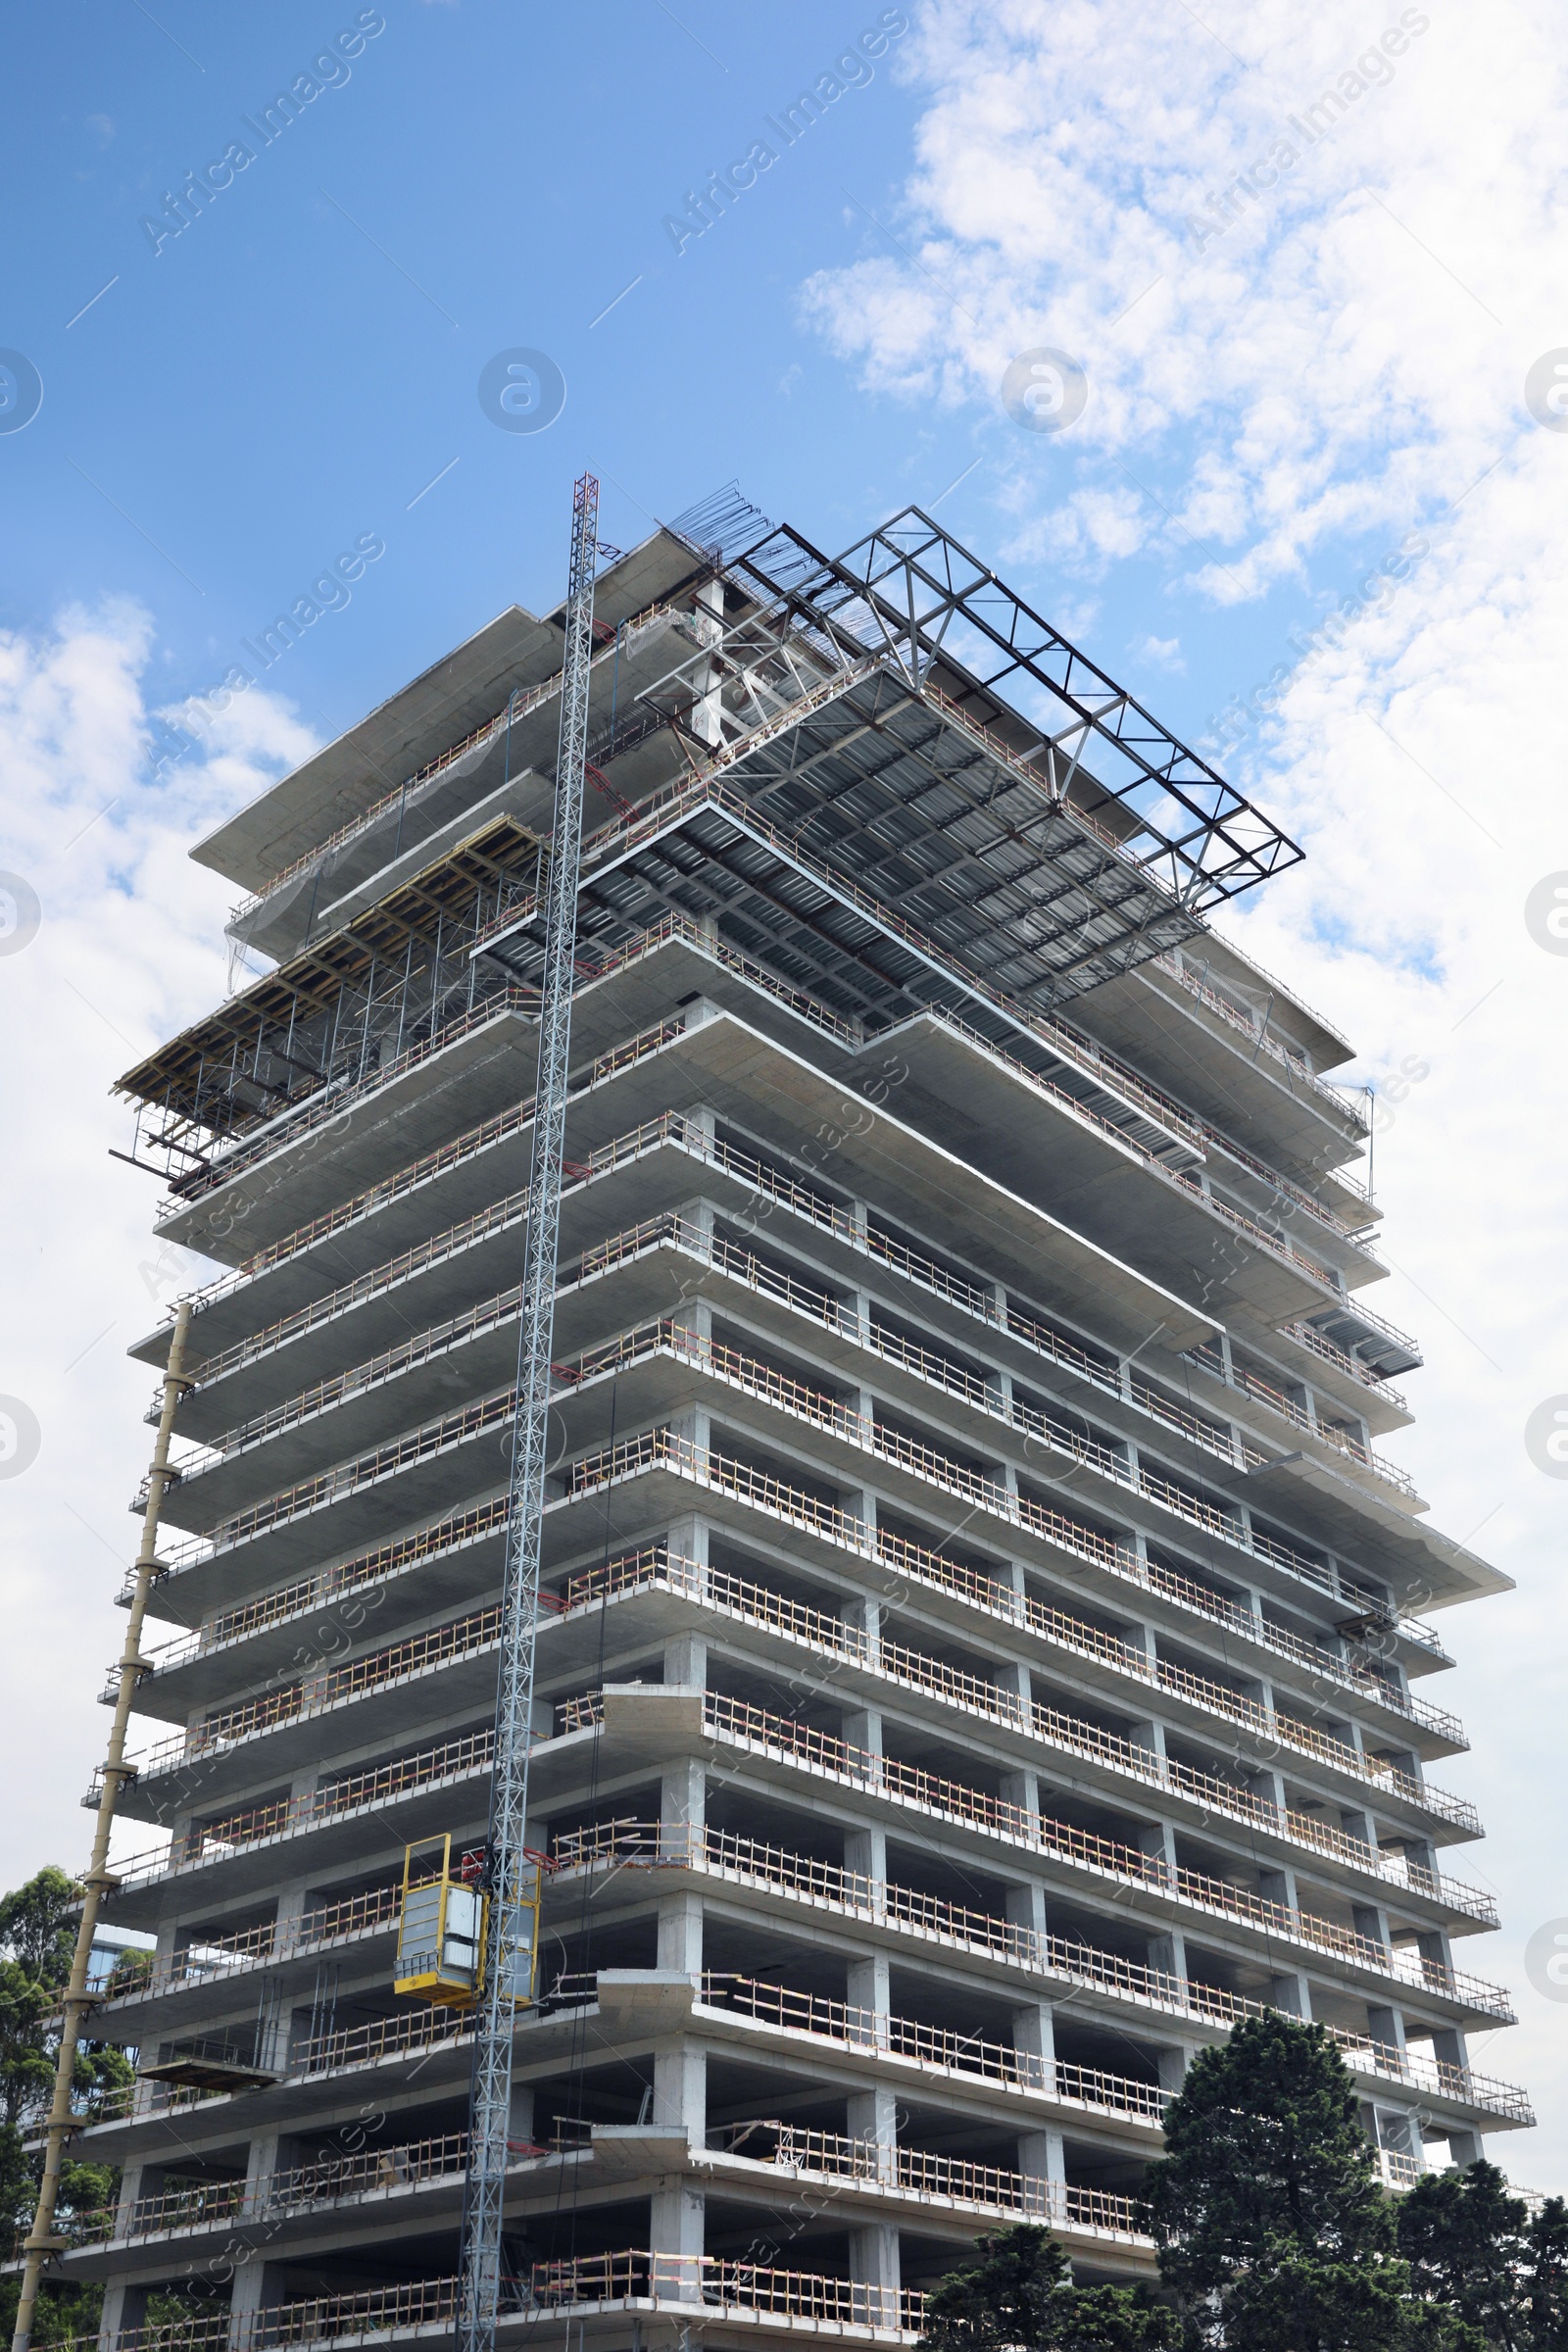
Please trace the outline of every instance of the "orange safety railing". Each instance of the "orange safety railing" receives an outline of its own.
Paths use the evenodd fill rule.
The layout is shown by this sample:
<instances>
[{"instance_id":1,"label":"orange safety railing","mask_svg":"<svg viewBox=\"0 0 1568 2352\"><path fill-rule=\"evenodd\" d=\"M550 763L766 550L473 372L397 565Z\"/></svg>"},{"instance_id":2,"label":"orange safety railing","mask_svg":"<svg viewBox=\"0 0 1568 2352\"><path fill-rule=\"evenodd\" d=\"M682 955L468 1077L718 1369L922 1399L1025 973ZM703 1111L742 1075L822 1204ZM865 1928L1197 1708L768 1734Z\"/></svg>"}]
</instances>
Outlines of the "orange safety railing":
<instances>
[{"instance_id":1,"label":"orange safety railing","mask_svg":"<svg viewBox=\"0 0 1568 2352\"><path fill-rule=\"evenodd\" d=\"M1055 1861L1121 1886L1133 1886L1210 1915L1229 1918L1410 1984L1447 1994L1506 2023L1514 2018L1509 1996L1499 1987L1403 1947L1390 1947L1315 1915L1273 1902L1234 1884L1181 1867L1172 1874L1161 1855L1150 1855L1052 1818L1005 1806L1001 1799L985 1799L981 1807L946 1812L929 1791L923 1802L928 1811L1043 1853ZM606 1849L622 1861L659 1862L664 1854L660 1838L674 1839L669 1849L672 1866L693 1867L680 1831L662 1832L658 1825L615 1823L604 1826L604 1846L598 1830L558 1840L555 1850L564 1869L599 1860ZM997 1809L994 1822L982 1818L986 1804Z\"/></svg>"},{"instance_id":2,"label":"orange safety railing","mask_svg":"<svg viewBox=\"0 0 1568 2352\"><path fill-rule=\"evenodd\" d=\"M960 2033L726 1972L704 1972L701 1992L704 2004L740 2013L787 2031L824 2037L888 2056L914 2059L924 2068L951 2074L979 2076L1006 2086L1144 2122L1158 2122L1169 2095L1152 2082L1051 2059L973 2034Z\"/></svg>"},{"instance_id":3,"label":"orange safety railing","mask_svg":"<svg viewBox=\"0 0 1568 2352\"><path fill-rule=\"evenodd\" d=\"M133 1759L144 1778L233 1745L237 1741L453 1663L495 1645L503 1614L499 1603L314 1676L215 1715Z\"/></svg>"},{"instance_id":4,"label":"orange safety railing","mask_svg":"<svg viewBox=\"0 0 1568 2352\"><path fill-rule=\"evenodd\" d=\"M489 1771L493 1752L494 1727L402 1757L368 1771L350 1774L320 1788L244 1810L189 1829L182 1838L117 1866L117 1876L127 1886L226 1857L245 1847L299 1833L444 1781Z\"/></svg>"},{"instance_id":5,"label":"orange safety railing","mask_svg":"<svg viewBox=\"0 0 1568 2352\"><path fill-rule=\"evenodd\" d=\"M851 1429L852 1416L830 1399L831 1411L818 1416L802 1407L802 1414L860 1445L875 1457L911 1471L925 1482L1129 1582L1181 1598L1184 1580L1142 1558L1131 1544L1074 1519L879 1423L868 1438ZM775 1477L710 1449L702 1452L666 1429L655 1429L607 1452L586 1456L570 1466L563 1480L563 1499L574 1499L638 1473L662 1466L721 1490L857 1551L888 1554L889 1545L860 1521ZM1316 1565L1254 1531L1237 1531L1232 1539L1239 1550L1250 1551L1298 1576ZM768 1384L789 1387L770 1372L753 1391L792 1408ZM1229 1622L1234 1610L1206 1594L1202 1613ZM972 1571L971 1581L988 1598L1001 1590L992 1579ZM1250 1630L1257 1622L1238 1607L1233 1614ZM690 1354L707 1344L694 1340L680 1351ZM1191 1592L1204 1592L1193 1579Z\"/></svg>"},{"instance_id":6,"label":"orange safety railing","mask_svg":"<svg viewBox=\"0 0 1568 2352\"><path fill-rule=\"evenodd\" d=\"M925 2200L970 2204L988 2210L1022 2214L1056 2226L1150 2241L1145 2211L1135 2198L1071 2186L1056 2180L893 2144L882 2144L765 2119L725 2126L721 2134L727 2153L791 2174L865 2181Z\"/></svg>"},{"instance_id":7,"label":"orange safety railing","mask_svg":"<svg viewBox=\"0 0 1568 2352\"><path fill-rule=\"evenodd\" d=\"M1388 1857L1309 1817L1283 1810L1225 1782L1156 1756L1125 1739L1048 1708L1034 1706L1030 1728L1038 1739L1065 1753L1100 1762L1154 1788L1167 1788L1192 1796L1207 1808L1331 1854L1340 1862L1494 1926L1498 1922L1494 1898L1484 1891L1428 1871L1400 1857ZM792 1756L808 1764L1008 1837L1030 1838L1037 1818L1026 1808L849 1742L796 1720L712 1691L704 1702L710 1730ZM597 1702L591 1695L575 1702L585 1721ZM1006 1712L1000 1702L988 1710L1000 1718ZM1020 1701L1015 1720L1026 1728ZM1059 1834L1065 1825L1053 1823L1051 1833Z\"/></svg>"}]
</instances>

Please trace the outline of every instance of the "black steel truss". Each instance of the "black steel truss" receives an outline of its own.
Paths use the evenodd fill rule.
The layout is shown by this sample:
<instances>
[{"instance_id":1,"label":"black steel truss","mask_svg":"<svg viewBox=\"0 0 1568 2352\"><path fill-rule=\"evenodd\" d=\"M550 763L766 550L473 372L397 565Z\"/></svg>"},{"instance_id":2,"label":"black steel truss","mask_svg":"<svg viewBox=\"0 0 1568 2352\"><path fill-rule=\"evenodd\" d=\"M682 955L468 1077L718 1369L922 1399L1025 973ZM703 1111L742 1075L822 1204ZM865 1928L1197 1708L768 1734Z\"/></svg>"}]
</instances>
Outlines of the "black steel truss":
<instances>
[{"instance_id":1,"label":"black steel truss","mask_svg":"<svg viewBox=\"0 0 1568 2352\"><path fill-rule=\"evenodd\" d=\"M771 603L813 624L848 652L881 654L914 689L934 687L1039 771L1041 789L1112 828L1125 851L1195 913L1229 898L1301 859L1294 842L919 509L910 507L835 559L824 555L790 526L777 527L730 562Z\"/></svg>"}]
</instances>

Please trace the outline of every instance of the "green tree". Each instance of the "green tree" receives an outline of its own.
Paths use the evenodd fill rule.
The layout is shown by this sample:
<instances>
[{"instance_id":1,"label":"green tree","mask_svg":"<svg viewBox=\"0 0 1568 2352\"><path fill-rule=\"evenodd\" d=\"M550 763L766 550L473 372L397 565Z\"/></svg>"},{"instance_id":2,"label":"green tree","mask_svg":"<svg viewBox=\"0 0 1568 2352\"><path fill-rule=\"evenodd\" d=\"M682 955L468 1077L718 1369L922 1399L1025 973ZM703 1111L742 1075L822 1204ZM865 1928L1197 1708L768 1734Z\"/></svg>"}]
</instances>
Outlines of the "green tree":
<instances>
[{"instance_id":1,"label":"green tree","mask_svg":"<svg viewBox=\"0 0 1568 2352\"><path fill-rule=\"evenodd\" d=\"M1064 2250L1043 2226L1021 2224L979 2237L975 2264L946 2276L927 2299L926 2328L918 2352L1160 2352L1179 2341L1174 2316L1140 2289L1073 2286Z\"/></svg>"},{"instance_id":2,"label":"green tree","mask_svg":"<svg viewBox=\"0 0 1568 2352\"><path fill-rule=\"evenodd\" d=\"M1530 2229L1527 2205L1510 2193L1506 2178L1491 2163L1479 2161L1462 2170L1427 2175L1398 2202L1397 2245L1409 2268L1412 2288L1425 2302L1448 2307L1486 2345L1511 2352L1533 2351L1528 2310Z\"/></svg>"},{"instance_id":3,"label":"green tree","mask_svg":"<svg viewBox=\"0 0 1568 2352\"><path fill-rule=\"evenodd\" d=\"M1236 2026L1226 2044L1200 2052L1163 2118L1167 2155L1151 2170L1150 2202L1163 2280L1182 2296L1193 2343L1239 2352L1389 2352L1406 2331L1406 2269L1396 2253L1396 2220L1359 2122L1355 2085L1326 2030L1272 2012Z\"/></svg>"},{"instance_id":4,"label":"green tree","mask_svg":"<svg viewBox=\"0 0 1568 2352\"><path fill-rule=\"evenodd\" d=\"M0 2241L27 2230L33 2218L42 2162L24 2149L24 2139L52 2103L58 2047L59 1998L69 1979L75 1938L75 1886L62 1870L48 1866L23 1886L0 1897ZM96 2328L102 2297L101 2287L46 2285L39 2303L33 2340L41 2346ZM73 2091L90 2107L110 2089L132 2080L133 2070L122 2050L84 2039L77 2047ZM112 2167L69 2160L63 2166L58 2210L62 2223L112 2201L118 2185ZM10 2334L21 2285L14 2277L0 2280L0 2328Z\"/></svg>"},{"instance_id":5,"label":"green tree","mask_svg":"<svg viewBox=\"0 0 1568 2352\"><path fill-rule=\"evenodd\" d=\"M1530 2352L1568 2352L1568 2206L1561 2197L1546 2199L1529 2224L1525 2306Z\"/></svg>"}]
</instances>

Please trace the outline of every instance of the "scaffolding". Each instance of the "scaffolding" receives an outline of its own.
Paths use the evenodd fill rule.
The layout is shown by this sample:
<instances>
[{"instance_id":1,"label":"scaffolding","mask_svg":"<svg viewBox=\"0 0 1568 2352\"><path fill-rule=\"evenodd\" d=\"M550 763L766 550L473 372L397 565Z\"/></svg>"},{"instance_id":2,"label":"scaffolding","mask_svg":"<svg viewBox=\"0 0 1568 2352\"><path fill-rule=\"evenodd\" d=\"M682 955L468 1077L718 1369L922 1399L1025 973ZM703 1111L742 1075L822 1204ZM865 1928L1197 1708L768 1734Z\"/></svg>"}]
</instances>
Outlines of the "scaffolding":
<instances>
[{"instance_id":1,"label":"scaffolding","mask_svg":"<svg viewBox=\"0 0 1568 2352\"><path fill-rule=\"evenodd\" d=\"M70 2241L55 2232L55 2213L66 2144L77 2122L73 2109L74 2063L82 2023L101 1996L88 1989L89 1965L102 1898L122 1883L109 1865L109 1848L121 1785L137 1770L125 1761L126 1734L141 1678L150 1669L140 1647L149 1595L158 1570L157 1543L164 1494L175 1474L168 1459L176 1407L186 1386L183 1365L191 1308L187 1300L178 1310L164 1375L162 1405L147 1482L147 1494L110 1740L101 1773L96 1829L90 1863L82 1878L82 1906L70 1977L65 1994L52 2105L44 2126L45 2159L33 2223L24 2244L24 2261L12 2352L27 2352L44 2263Z\"/></svg>"},{"instance_id":2,"label":"scaffolding","mask_svg":"<svg viewBox=\"0 0 1568 2352\"><path fill-rule=\"evenodd\" d=\"M540 852L537 838L510 817L498 817L350 920L227 1001L127 1072L116 1090L138 1100L136 1135L128 1157L168 1177L179 1196L201 1189L223 1150L289 1119L307 1102L388 1073L389 1067L470 1019L504 992L500 977L470 958L475 937L538 888Z\"/></svg>"}]
</instances>

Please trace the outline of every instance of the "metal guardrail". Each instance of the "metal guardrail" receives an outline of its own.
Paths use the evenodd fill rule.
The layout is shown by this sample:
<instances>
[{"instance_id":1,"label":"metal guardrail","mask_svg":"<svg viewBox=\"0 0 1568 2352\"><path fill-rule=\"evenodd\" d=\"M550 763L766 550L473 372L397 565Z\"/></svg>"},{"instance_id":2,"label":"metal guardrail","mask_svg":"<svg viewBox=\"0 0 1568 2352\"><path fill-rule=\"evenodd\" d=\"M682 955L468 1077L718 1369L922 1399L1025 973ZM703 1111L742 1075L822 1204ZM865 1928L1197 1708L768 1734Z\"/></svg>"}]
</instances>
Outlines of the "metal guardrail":
<instances>
[{"instance_id":1,"label":"metal guardrail","mask_svg":"<svg viewBox=\"0 0 1568 2352\"><path fill-rule=\"evenodd\" d=\"M992 1958L1153 2010L1226 2026L1265 2011L1258 2002L1085 1945L812 1857L713 1829L622 1819L557 1838L553 1859L558 1871L649 1867L696 1871L876 1921L887 1928ZM1496 2080L1331 2029L1350 2066L1512 2122L1526 2125L1535 2120L1526 2093ZM323 2035L302 2045L290 2060L290 2074L302 2076L364 2065L463 2037L463 2030L445 2010L423 2009ZM261 1965L326 1942L329 1914L318 1912L230 1941L253 1946L235 1964ZM172 2090L164 2083L137 2083L93 2106L90 2121L188 2105L204 2094ZM1430 1962L1394 1972L1412 1986L1450 1992L1476 1986ZM595 1978L556 1983L550 1997L570 2003L595 1998ZM388 1927L395 1922L397 1890L387 1890L392 1909L370 1925ZM263 1937L276 1935L275 1951L255 1950Z\"/></svg>"},{"instance_id":2,"label":"metal guardrail","mask_svg":"<svg viewBox=\"0 0 1568 2352\"><path fill-rule=\"evenodd\" d=\"M1176 1662L1159 1659L1028 1594L1020 1599L1015 1591L901 1538L897 1556L901 1574L958 1595L997 1618L1022 1625L1076 1658L1095 1661L1151 1689L1167 1690L1253 1733L1270 1746L1293 1747L1364 1782L1380 1794L1400 1797L1479 1836L1480 1823L1473 1804L1420 1782L1296 1718L1267 1708ZM603 1597L657 1584L691 1594L707 1608L735 1615L793 1639L861 1660L871 1657L867 1638L853 1625L724 1571L702 1568L660 1544L568 1579L560 1597L565 1608L588 1607ZM884 1662L892 1645L882 1642L877 1647Z\"/></svg>"}]
</instances>

